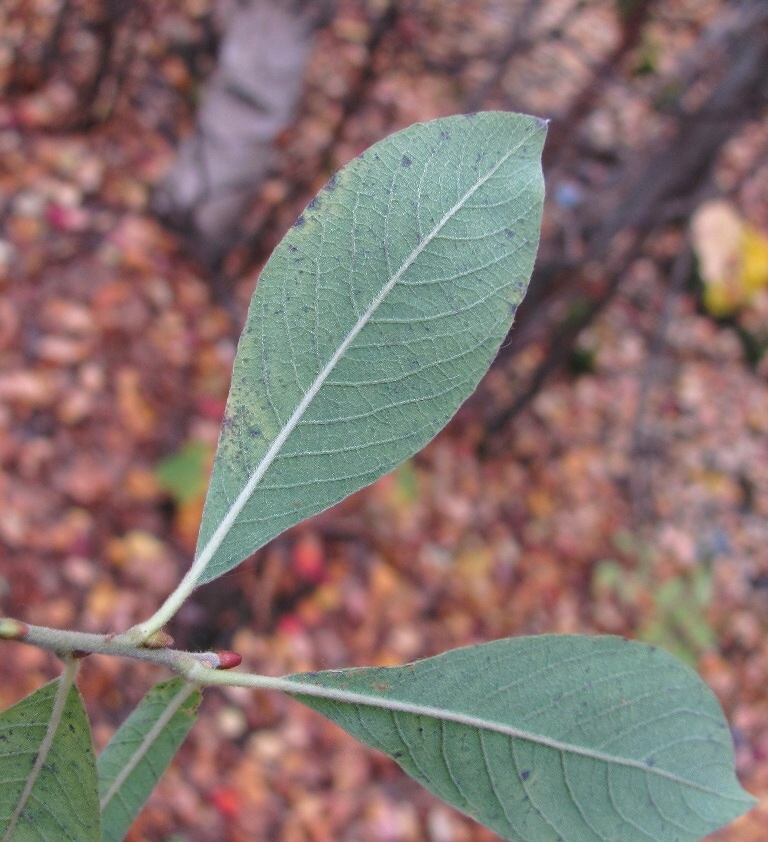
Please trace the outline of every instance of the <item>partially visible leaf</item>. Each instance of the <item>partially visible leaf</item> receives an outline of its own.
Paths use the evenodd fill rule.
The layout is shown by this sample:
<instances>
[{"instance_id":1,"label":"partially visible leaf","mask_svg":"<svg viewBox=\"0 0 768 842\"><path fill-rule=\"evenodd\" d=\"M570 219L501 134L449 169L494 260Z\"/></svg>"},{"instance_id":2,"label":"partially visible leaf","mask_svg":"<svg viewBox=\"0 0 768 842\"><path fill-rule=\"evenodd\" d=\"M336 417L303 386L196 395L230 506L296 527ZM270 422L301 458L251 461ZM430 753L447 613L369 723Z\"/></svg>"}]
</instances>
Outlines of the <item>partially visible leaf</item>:
<instances>
[{"instance_id":1,"label":"partially visible leaf","mask_svg":"<svg viewBox=\"0 0 768 842\"><path fill-rule=\"evenodd\" d=\"M165 490L179 503L186 503L204 494L209 471L211 454L208 445L202 442L193 440L184 444L181 449L162 460L155 468L154 475L161 487Z\"/></svg>"},{"instance_id":2,"label":"partially visible leaf","mask_svg":"<svg viewBox=\"0 0 768 842\"><path fill-rule=\"evenodd\" d=\"M699 264L699 271L704 285L703 296L704 305L710 314L716 317L724 317L732 314L749 303L755 294L768 287L768 236L742 218L730 202L723 200L713 200L704 203L697 209L691 220L691 239Z\"/></svg>"},{"instance_id":3,"label":"partially visible leaf","mask_svg":"<svg viewBox=\"0 0 768 842\"><path fill-rule=\"evenodd\" d=\"M446 118L415 125L379 142L337 174L311 203L273 253L260 278L238 348L231 387L197 547L202 583L224 574L280 532L379 478L426 444L440 430L477 385L505 337L529 279L537 247L543 198L540 156L546 130L543 120L516 114L493 112Z\"/></svg>"},{"instance_id":4,"label":"partially visible leaf","mask_svg":"<svg viewBox=\"0 0 768 842\"><path fill-rule=\"evenodd\" d=\"M100 824L95 763L90 728L80 693L73 684L61 686L61 679L56 679L0 714L0 841L19 842L51 840L58 842L99 842Z\"/></svg>"},{"instance_id":5,"label":"partially visible leaf","mask_svg":"<svg viewBox=\"0 0 768 842\"><path fill-rule=\"evenodd\" d=\"M716 698L695 673L662 650L617 638L556 636L511 639L453 651L403 667L353 669L294 675L290 680L337 693L336 700L299 693L295 696L365 743L390 755L409 773L438 796L510 840L534 842L693 842L743 813L754 803L735 778L733 748L729 730Z\"/></svg>"},{"instance_id":6,"label":"partially visible leaf","mask_svg":"<svg viewBox=\"0 0 768 842\"><path fill-rule=\"evenodd\" d=\"M99 794L102 813L102 842L120 842L196 720L201 697L199 689L179 679L173 679L153 687L115 734L97 760Z\"/></svg>"}]
</instances>

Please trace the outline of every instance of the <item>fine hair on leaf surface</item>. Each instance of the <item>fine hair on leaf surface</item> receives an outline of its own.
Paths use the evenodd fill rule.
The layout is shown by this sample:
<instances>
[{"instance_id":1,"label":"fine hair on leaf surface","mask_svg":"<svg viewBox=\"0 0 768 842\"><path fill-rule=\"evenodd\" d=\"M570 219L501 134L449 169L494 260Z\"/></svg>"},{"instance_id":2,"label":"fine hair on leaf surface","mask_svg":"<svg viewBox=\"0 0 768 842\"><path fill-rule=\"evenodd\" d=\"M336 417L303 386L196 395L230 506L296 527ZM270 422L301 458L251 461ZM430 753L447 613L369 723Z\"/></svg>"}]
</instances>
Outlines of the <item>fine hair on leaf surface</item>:
<instances>
[{"instance_id":1,"label":"fine hair on leaf surface","mask_svg":"<svg viewBox=\"0 0 768 842\"><path fill-rule=\"evenodd\" d=\"M511 840L590 842L644 842L648 839L692 842L741 814L754 802L739 786L733 771L733 747L727 723L713 693L691 669L658 648L613 637L545 635L503 640L452 651L402 667L349 669L293 676L294 681L349 693L350 701L299 695L300 700L334 721L357 738L395 759L400 766L441 798Z\"/></svg>"},{"instance_id":2,"label":"fine hair on leaf surface","mask_svg":"<svg viewBox=\"0 0 768 842\"><path fill-rule=\"evenodd\" d=\"M445 424L475 388L500 346L526 289L537 250L543 193L540 158L547 125L537 118L494 112L419 123L374 145L331 179L280 243L261 274L238 349L229 399L202 521L197 556L202 559L198 582L208 581L231 569L277 534L382 476L424 446Z\"/></svg>"}]
</instances>

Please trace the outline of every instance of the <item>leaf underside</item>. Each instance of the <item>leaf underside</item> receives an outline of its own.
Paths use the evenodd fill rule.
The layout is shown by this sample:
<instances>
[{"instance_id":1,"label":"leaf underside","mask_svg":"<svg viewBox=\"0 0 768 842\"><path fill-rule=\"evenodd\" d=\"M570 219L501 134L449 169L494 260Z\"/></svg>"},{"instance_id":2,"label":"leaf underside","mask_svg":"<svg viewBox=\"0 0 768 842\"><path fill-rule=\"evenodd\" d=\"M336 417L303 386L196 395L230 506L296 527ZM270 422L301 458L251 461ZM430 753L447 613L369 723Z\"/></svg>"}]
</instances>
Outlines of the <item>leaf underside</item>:
<instances>
[{"instance_id":1,"label":"leaf underside","mask_svg":"<svg viewBox=\"0 0 768 842\"><path fill-rule=\"evenodd\" d=\"M44 686L0 715L0 841L9 842L99 842L100 826L95 763L89 724L80 693L74 685L69 688L54 736L39 772L35 777L35 763L43 745L54 710L54 703L59 683L58 679ZM19 809L27 783L31 778L34 784Z\"/></svg>"},{"instance_id":2,"label":"leaf underside","mask_svg":"<svg viewBox=\"0 0 768 842\"><path fill-rule=\"evenodd\" d=\"M379 478L424 446L445 424L475 388L505 337L530 276L537 247L543 199L540 157L547 125L524 115L490 112L419 123L376 144L338 173L315 198L280 243L261 274L235 360L232 383L203 517L196 556L204 568L200 583L227 572L282 531Z\"/></svg>"},{"instance_id":3,"label":"leaf underside","mask_svg":"<svg viewBox=\"0 0 768 842\"><path fill-rule=\"evenodd\" d=\"M291 680L360 695L360 702L352 703L296 694L301 701L331 719L355 737L395 759L404 770L445 801L494 830L507 840L530 842L693 842L745 812L755 802L740 787L734 775L734 754L729 729L715 696L694 672L660 649L616 637L555 636L511 639L453 651L403 667L350 669L290 676Z\"/></svg>"},{"instance_id":4,"label":"leaf underside","mask_svg":"<svg viewBox=\"0 0 768 842\"><path fill-rule=\"evenodd\" d=\"M120 842L144 804L196 720L201 693L179 678L153 686L118 730L98 757L97 764L99 793L102 803L102 842Z\"/></svg>"}]
</instances>

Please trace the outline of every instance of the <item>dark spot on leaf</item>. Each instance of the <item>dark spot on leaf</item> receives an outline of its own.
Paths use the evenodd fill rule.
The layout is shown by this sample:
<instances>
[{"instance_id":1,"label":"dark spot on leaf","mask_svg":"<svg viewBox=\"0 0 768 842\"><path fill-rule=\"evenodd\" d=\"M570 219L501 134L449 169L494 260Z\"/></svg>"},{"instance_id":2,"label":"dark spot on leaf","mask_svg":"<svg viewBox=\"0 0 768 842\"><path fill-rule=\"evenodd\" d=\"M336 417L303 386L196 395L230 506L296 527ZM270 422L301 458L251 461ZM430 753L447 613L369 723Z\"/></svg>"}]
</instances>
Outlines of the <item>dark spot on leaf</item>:
<instances>
[{"instance_id":1,"label":"dark spot on leaf","mask_svg":"<svg viewBox=\"0 0 768 842\"><path fill-rule=\"evenodd\" d=\"M512 240L515 238L516 234L514 230L510 229L506 229L505 231L505 235L508 240Z\"/></svg>"},{"instance_id":2,"label":"dark spot on leaf","mask_svg":"<svg viewBox=\"0 0 768 842\"><path fill-rule=\"evenodd\" d=\"M522 781L526 781L529 779L531 772L530 770L522 770L520 774L520 776Z\"/></svg>"},{"instance_id":3,"label":"dark spot on leaf","mask_svg":"<svg viewBox=\"0 0 768 842\"><path fill-rule=\"evenodd\" d=\"M646 765L651 768L655 766L655 759L654 757L650 757L646 759Z\"/></svg>"},{"instance_id":4,"label":"dark spot on leaf","mask_svg":"<svg viewBox=\"0 0 768 842\"><path fill-rule=\"evenodd\" d=\"M450 134L449 132L445 130L441 130L440 135L440 139L443 140L449 140L450 138Z\"/></svg>"},{"instance_id":5,"label":"dark spot on leaf","mask_svg":"<svg viewBox=\"0 0 768 842\"><path fill-rule=\"evenodd\" d=\"M298 218L292 227L297 228L302 227L305 223L306 221L303 214L298 217Z\"/></svg>"},{"instance_id":6,"label":"dark spot on leaf","mask_svg":"<svg viewBox=\"0 0 768 842\"><path fill-rule=\"evenodd\" d=\"M400 165L403 167L410 167L412 164L412 159L411 159L407 156L403 155L401 159Z\"/></svg>"},{"instance_id":7,"label":"dark spot on leaf","mask_svg":"<svg viewBox=\"0 0 768 842\"><path fill-rule=\"evenodd\" d=\"M298 251L298 249L295 245L291 244L289 244L288 248L290 252L294 253Z\"/></svg>"},{"instance_id":8,"label":"dark spot on leaf","mask_svg":"<svg viewBox=\"0 0 768 842\"><path fill-rule=\"evenodd\" d=\"M326 188L329 191L333 191L337 185L338 181L338 174L334 174L327 183Z\"/></svg>"},{"instance_id":9,"label":"dark spot on leaf","mask_svg":"<svg viewBox=\"0 0 768 842\"><path fill-rule=\"evenodd\" d=\"M309 203L307 207L308 210L314 210L318 207L319 203L319 199L316 195Z\"/></svg>"}]
</instances>

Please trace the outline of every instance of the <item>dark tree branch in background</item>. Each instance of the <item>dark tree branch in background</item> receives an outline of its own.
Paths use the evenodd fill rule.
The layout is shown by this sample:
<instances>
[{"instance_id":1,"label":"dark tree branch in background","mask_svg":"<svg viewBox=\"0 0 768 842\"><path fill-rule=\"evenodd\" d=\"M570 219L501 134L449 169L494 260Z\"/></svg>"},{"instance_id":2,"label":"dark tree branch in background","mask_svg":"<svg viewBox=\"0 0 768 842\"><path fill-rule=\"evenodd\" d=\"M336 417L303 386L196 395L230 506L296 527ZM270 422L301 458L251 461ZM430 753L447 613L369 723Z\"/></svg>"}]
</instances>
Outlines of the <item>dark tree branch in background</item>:
<instances>
[{"instance_id":1,"label":"dark tree branch in background","mask_svg":"<svg viewBox=\"0 0 768 842\"><path fill-rule=\"evenodd\" d=\"M590 202L590 209L579 209L585 245L583 262L600 266L600 288L595 290L595 282L579 278L577 271L546 263L539 265L532 279L532 289L521 308L520 321L500 354L501 365L506 363L535 338L550 334L547 354L518 393L517 399L488 421L488 434L500 434L536 393L548 376L568 359L578 335L610 301L631 266L668 218L664 210L674 206L682 217L687 216L704 193L722 147L767 102L768 86L765 69L768 65L768 3L744 2L729 27L718 21L720 59L714 65L722 74L703 103L696 109L677 118L674 134L664 147L654 153L643 153L625 163L623 176L616 179L612 191L602 191L608 202ZM713 58L711 41L707 40L697 61L710 72ZM577 315L563 320L561 313L572 304L587 300L588 306L577 308ZM496 445L488 440L485 449L491 453ZM535 306L536 319L527 315Z\"/></svg>"},{"instance_id":2,"label":"dark tree branch in background","mask_svg":"<svg viewBox=\"0 0 768 842\"><path fill-rule=\"evenodd\" d=\"M536 12L540 7L540 2L536 0L529 0L516 17L511 35L499 54L496 58L494 71L492 75L467 95L465 102L467 112L481 110L492 91L498 86L507 70L512 59L523 53L531 50L536 42L529 32ZM572 14L577 7L572 7L569 14Z\"/></svg>"},{"instance_id":3,"label":"dark tree branch in background","mask_svg":"<svg viewBox=\"0 0 768 842\"><path fill-rule=\"evenodd\" d=\"M629 495L636 523L643 524L654 514L653 487L651 468L653 460L661 456L662 445L655 433L653 421L650 415L652 391L662 378L664 347L677 304L694 268L694 254L691 246L687 241L675 257L669 272L669 285L656 330L649 344L646 363L639 382L636 413L632 433L630 456L633 469L629 475Z\"/></svg>"},{"instance_id":4,"label":"dark tree branch in background","mask_svg":"<svg viewBox=\"0 0 768 842\"><path fill-rule=\"evenodd\" d=\"M103 0L102 16L93 26L98 46L98 58L89 80L78 92L78 111L72 118L68 129L78 131L85 131L109 117L112 112L130 63L133 42L126 29L130 29L132 16L141 14L141 4L131 4L118 0Z\"/></svg>"}]
</instances>

